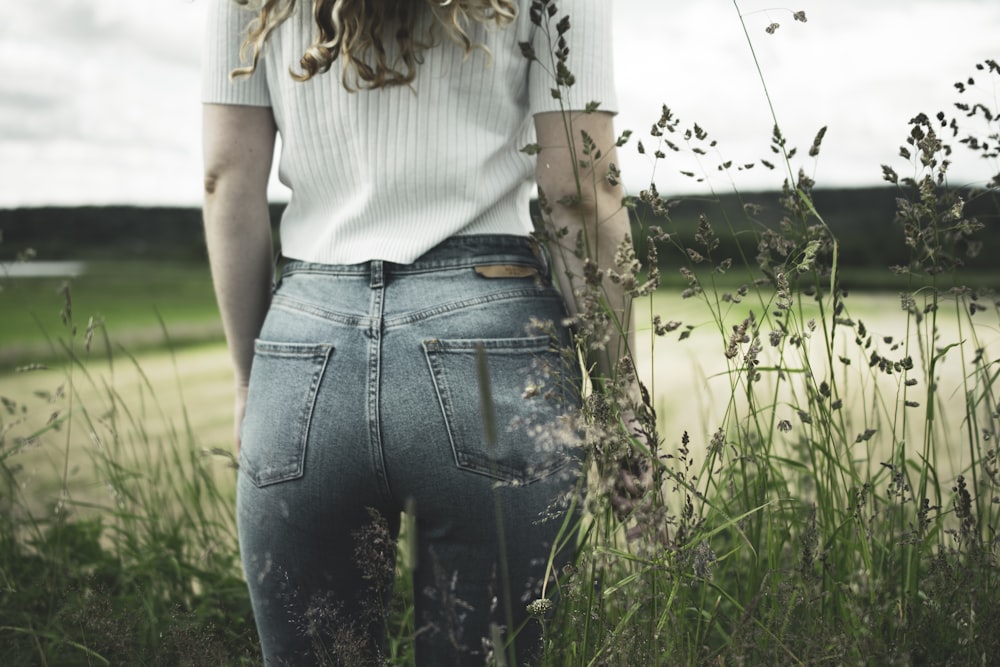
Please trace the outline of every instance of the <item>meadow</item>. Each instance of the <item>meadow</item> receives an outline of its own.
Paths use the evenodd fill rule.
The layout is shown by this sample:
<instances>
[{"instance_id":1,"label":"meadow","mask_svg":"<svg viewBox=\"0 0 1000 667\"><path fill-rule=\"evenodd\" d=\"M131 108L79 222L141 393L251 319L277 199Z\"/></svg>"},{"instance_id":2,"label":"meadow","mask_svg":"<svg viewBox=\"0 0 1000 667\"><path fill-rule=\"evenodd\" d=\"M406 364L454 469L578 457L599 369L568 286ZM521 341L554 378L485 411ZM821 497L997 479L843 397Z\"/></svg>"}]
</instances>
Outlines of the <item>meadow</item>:
<instances>
[{"instance_id":1,"label":"meadow","mask_svg":"<svg viewBox=\"0 0 1000 667\"><path fill-rule=\"evenodd\" d=\"M4 314L0 334L0 369L10 370L18 366L64 354L56 338L66 331L58 325L66 306L64 285L70 288L70 313L78 327L107 328L115 333L116 341L134 350L164 346L164 322L172 323L167 334L175 344L208 339L220 339L221 329L207 265L204 261L159 261L155 259L123 261L105 260L80 262L81 274L73 277L54 275L45 277L8 279L0 272L5 287L0 293L0 309Z\"/></svg>"},{"instance_id":2,"label":"meadow","mask_svg":"<svg viewBox=\"0 0 1000 667\"><path fill-rule=\"evenodd\" d=\"M663 473L660 494L649 494L628 518L617 516L581 562L596 580L615 582L601 590L570 580L563 595L596 623L589 636L573 637L574 654L552 649L551 664L696 664L745 660L793 664L858 662L874 654L901 664L917 663L924 654L898 655L889 641L938 652L926 664L971 664L991 635L984 624L996 611L996 533L988 532L978 553L971 534L963 536L957 474L975 481L977 503L967 516L988 531L995 526L997 486L994 448L997 398L992 391L1000 342L1000 310L994 302L969 328L968 306L961 297L942 298L935 333L915 324L897 293L851 294L839 319L862 323L872 341L858 339L858 324L841 326L831 347L841 361L820 383L802 383L802 357L793 361L793 348L755 366L768 377L741 389L740 370L726 355L729 337L760 304L723 302L719 312L704 298L682 298L680 289L661 288L648 299L650 311L685 323L660 337L641 312L637 365L653 392ZM235 472L231 460L231 382L227 352L218 338L172 350L167 339L133 354L108 327L85 346L86 330L51 316L47 336L72 361L0 374L4 408L0 454L5 478L0 570L5 582L0 655L9 664L255 664L251 616L240 576L232 514ZM910 380L929 370L927 358L909 373L896 375L869 366L871 347L920 352L928 343L941 354L933 364L935 417L900 394ZM921 625L931 606L941 627L900 638L895 635L909 549L928 559L915 563ZM837 399L844 425L819 439L808 419ZM410 664L406 638L411 620L401 612L392 664ZM932 509L922 515L913 498L926 470ZM798 313L803 324L824 316L819 303L806 299ZM579 616L569 627L552 630L552 643L580 629ZM821 384L833 381L841 398L822 398ZM820 530L822 502L829 503L829 532ZM406 605L405 571L400 572L398 604ZM147 295L137 292L135 310L153 306ZM806 355L816 370L824 364L816 349ZM609 501L596 490L594 512ZM62 298L46 289L51 311ZM138 316L132 326L144 332L150 324ZM766 430L750 431L755 420L765 420ZM736 508L737 492L752 495ZM845 597L861 608L844 611ZM815 397L798 393L814 384ZM829 476L844 477L831 489Z\"/></svg>"},{"instance_id":3,"label":"meadow","mask_svg":"<svg viewBox=\"0 0 1000 667\"><path fill-rule=\"evenodd\" d=\"M783 215L765 222L752 201L734 212L712 194L699 197L701 214L686 232L672 216L674 202L651 185L622 204L634 208L637 255L622 247L613 271L586 276L573 357L585 350L611 355L615 374L595 381L577 416L588 465L577 499L585 510L577 532L578 557L529 608L544 629L543 666L788 664L987 665L1000 651L1000 460L1000 304L995 273L983 269L967 284L965 268L982 249L978 237L997 233L969 211L996 200L1000 176L977 190L949 188L947 166L958 157L996 161L999 111L989 93L982 104L960 100L956 118L916 115L899 139L902 169L884 166L884 178L897 194L891 224L899 262L877 269L892 276L893 292L866 292L845 288L843 246L816 204L815 185L801 165L820 154L823 131L801 155L776 126L768 160L781 186L770 204ZM124 273L85 274L70 284L4 282L4 345L21 350L0 379L0 663L23 664L259 665L250 607L239 569L234 528L229 375L203 266L123 266ZM730 167L711 164L710 138L663 107L640 148L659 161L684 150L702 157L713 174ZM412 665L413 617L405 529L393 589L388 652L377 664ZM612 283L629 294L639 333L634 350L604 350L607 327L616 327L607 296ZM1000 65L991 60L975 65L980 87L958 87L961 95L1000 82ZM507 647L495 645L490 664L520 665ZM550 63L560 90L572 87L555 52ZM637 377L649 392L639 399L627 391ZM546 22L554 44L566 24ZM561 234L543 224L540 231L558 245ZM620 148L638 144L638 134L621 136ZM15 302L37 315L13 316ZM48 334L23 333L40 323ZM591 145L585 159L601 162Z\"/></svg>"}]
</instances>

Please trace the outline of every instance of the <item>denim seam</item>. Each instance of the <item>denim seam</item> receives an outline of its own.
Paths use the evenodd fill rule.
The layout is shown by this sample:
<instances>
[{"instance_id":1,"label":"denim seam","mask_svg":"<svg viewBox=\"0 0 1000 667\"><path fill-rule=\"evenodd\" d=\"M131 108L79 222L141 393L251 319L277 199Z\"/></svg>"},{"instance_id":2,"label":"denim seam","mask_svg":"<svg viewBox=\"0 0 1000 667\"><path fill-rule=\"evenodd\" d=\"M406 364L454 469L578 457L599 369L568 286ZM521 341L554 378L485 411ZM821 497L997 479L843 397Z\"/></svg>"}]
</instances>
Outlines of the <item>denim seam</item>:
<instances>
[{"instance_id":1,"label":"denim seam","mask_svg":"<svg viewBox=\"0 0 1000 667\"><path fill-rule=\"evenodd\" d=\"M501 238L506 235L489 235L488 240L471 237L454 237L430 251L426 257L419 258L412 264L383 263L394 273L471 267L484 262L524 262L534 265L544 264L541 245L531 237L513 236ZM370 274L368 262L356 264L325 264L286 258L280 269L280 274L284 276L300 273L354 276L366 277ZM441 254L445 256L432 258Z\"/></svg>"},{"instance_id":2,"label":"denim seam","mask_svg":"<svg viewBox=\"0 0 1000 667\"><path fill-rule=\"evenodd\" d=\"M391 275L405 276L439 272L445 270L463 270L475 268L479 266L502 265L514 265L535 268L540 270L544 269L535 258L506 255L501 254L464 258L460 260L443 260L422 262L416 265L394 265L391 270Z\"/></svg>"},{"instance_id":3,"label":"denim seam","mask_svg":"<svg viewBox=\"0 0 1000 667\"><path fill-rule=\"evenodd\" d=\"M386 329L408 325L459 310L497 302L527 297L543 298L547 297L555 299L560 297L555 293L540 295L538 288L522 288L454 302L415 312L390 318L385 321Z\"/></svg>"},{"instance_id":4,"label":"denim seam","mask_svg":"<svg viewBox=\"0 0 1000 667\"><path fill-rule=\"evenodd\" d=\"M549 336L539 335L514 338L451 339L444 338L428 340L423 343L433 352L441 351L460 354L477 354L480 347L484 349L498 353L511 353L516 354L526 351L538 353L555 351L552 340Z\"/></svg>"},{"instance_id":5,"label":"denim seam","mask_svg":"<svg viewBox=\"0 0 1000 667\"><path fill-rule=\"evenodd\" d=\"M460 418L455 412L455 401L452 397L444 366L444 356L451 354L465 355L471 351L465 344L473 341L454 341L430 340L424 342L423 347L439 407L441 411L456 467L464 471L498 480L504 483L527 485L544 479L564 469L572 461L567 457L552 461L537 469L527 470L507 465L495 460L488 462L481 460L481 454L464 450L453 425ZM552 350L538 347L540 339L535 337L520 339L492 339L490 348L493 353L506 352L521 355L525 353L542 354L558 354Z\"/></svg>"},{"instance_id":6,"label":"denim seam","mask_svg":"<svg viewBox=\"0 0 1000 667\"><path fill-rule=\"evenodd\" d=\"M335 348L331 345L320 345L305 347L298 351L289 349L286 353L281 351L281 345L276 345L261 341L256 344L257 353L274 358L282 357L306 360L311 362L313 369L305 404L300 412L297 420L295 450L296 459L294 469L289 469L285 464L279 472L255 469L250 463L244 449L240 453L240 468L253 483L260 488L301 478L305 474L304 466L306 454L319 387Z\"/></svg>"},{"instance_id":7,"label":"denim seam","mask_svg":"<svg viewBox=\"0 0 1000 667\"><path fill-rule=\"evenodd\" d=\"M367 403L369 430L369 447L372 465L381 487L378 492L391 503L392 495L387 476L381 430L381 353L383 328L381 319L384 307L385 286L381 284L376 287L371 287L371 297L370 316L366 318L368 323L367 334L369 341Z\"/></svg>"},{"instance_id":8,"label":"denim seam","mask_svg":"<svg viewBox=\"0 0 1000 667\"><path fill-rule=\"evenodd\" d=\"M511 265L537 269L543 276L548 274L547 265L535 257L501 254L451 259L453 260L429 260L412 265L386 264L383 269L386 276L410 276L454 270L469 270L480 266ZM285 270L281 275L285 278L295 275L313 275L331 277L351 277L364 278L370 275L369 264L364 264L354 268L332 266L328 269L320 268L295 268Z\"/></svg>"},{"instance_id":9,"label":"denim seam","mask_svg":"<svg viewBox=\"0 0 1000 667\"><path fill-rule=\"evenodd\" d=\"M324 309L313 305L307 302L281 295L276 295L272 302L272 308L284 310L289 312L298 313L350 327L370 328L372 324L371 318L363 315L350 315Z\"/></svg>"},{"instance_id":10,"label":"denim seam","mask_svg":"<svg viewBox=\"0 0 1000 667\"><path fill-rule=\"evenodd\" d=\"M522 288L454 302L415 312L386 319L384 323L387 329L411 324L466 308L512 299L538 296L538 288ZM359 327L370 329L377 320L369 316L344 314L322 308L297 299L279 294L272 300L272 308L305 315L351 327ZM554 293L546 296L557 299L558 295Z\"/></svg>"}]
</instances>

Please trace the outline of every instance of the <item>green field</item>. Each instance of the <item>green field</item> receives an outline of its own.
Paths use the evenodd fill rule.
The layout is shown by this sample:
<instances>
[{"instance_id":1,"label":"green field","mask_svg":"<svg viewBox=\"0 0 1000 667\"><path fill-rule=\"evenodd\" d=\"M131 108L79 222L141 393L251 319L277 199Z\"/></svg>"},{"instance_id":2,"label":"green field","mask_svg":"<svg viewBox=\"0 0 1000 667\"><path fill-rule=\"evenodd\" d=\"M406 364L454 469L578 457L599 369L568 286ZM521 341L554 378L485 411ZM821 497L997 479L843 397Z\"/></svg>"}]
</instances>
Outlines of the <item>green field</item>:
<instances>
[{"instance_id":1,"label":"green field","mask_svg":"<svg viewBox=\"0 0 1000 667\"><path fill-rule=\"evenodd\" d=\"M701 275L705 292L687 300L673 283L636 302L636 370L650 390L658 435L657 480L631 512L614 511L617 472L632 448L598 421L585 422L595 445L586 490L591 531L550 626L547 665L631 664L977 664L1000 648L991 629L1000 618L997 526L1000 483L996 452L1000 302L992 297L911 289L908 310L897 292L858 292L817 300L805 286L738 288L742 282L736 271ZM234 521L232 377L205 265L127 262L94 264L70 284L75 334L59 320L65 304L59 279L7 279L0 297L0 349L8 362L0 371L0 664L259 664L249 603L238 562ZM413 597L405 567L399 569L387 664L412 667ZM103 322L90 352L84 350L90 318ZM663 336L653 335L651 323L656 315L673 328ZM779 306L781 289L792 290L786 306Z\"/></svg>"},{"instance_id":2,"label":"green field","mask_svg":"<svg viewBox=\"0 0 1000 667\"><path fill-rule=\"evenodd\" d=\"M898 394L902 378L869 370L866 350L846 324L834 334L834 350L854 363L824 369L820 357L793 346L761 351L763 383L741 384L742 352L733 362L724 356L728 332L761 303L680 298L678 290L664 289L639 304L638 369L653 391L667 474L648 512L614 525L594 553L612 592L592 602L571 591L567 605L601 606L600 622L611 626L587 641L598 642L622 624L634 624L634 639L622 645L619 664L652 664L666 649L675 657L659 664L706 664L656 628L677 612L684 633L705 636L719 655L748 650L737 635L745 614L783 640L781 647L756 646L760 664L775 664L786 649L805 665L832 653L840 663L875 650L885 659L893 632L837 626L855 623L852 611L822 606L858 571L864 595L847 594L846 602L886 613L900 603L895 558L910 553L902 513L911 500L890 495L896 484L883 462L903 461L914 489L921 483L920 448L906 449L928 436L934 483L927 492L943 510L932 518L940 526L953 514L947 492L956 474L995 470L995 460L951 442L971 413L961 388L970 389L971 405L994 393L991 381L973 388L966 377L970 357L941 353L935 364L939 412L932 425L926 416L888 426L903 414ZM136 354L78 355L79 362L28 372L0 371L0 471L17 487L0 487L0 573L18 584L0 595L10 603L0 641L9 640L13 655L45 654L52 664L257 664L247 594L239 578L233 517L235 475L225 452L232 451L232 381L225 346L218 341L171 352L142 340ZM73 308L79 318L98 308L134 333L157 323L138 314L142 303L156 302L170 332L197 317L215 317L205 270L169 266L157 276L130 265L129 270L77 282L96 291ZM882 354L898 341L917 352L924 334L902 311L897 294L852 294L844 314L863 321ZM946 618L966 608L950 599L954 578L932 579L930 563L945 562L957 572L969 564L965 551L932 548L945 534L935 528L921 548L921 594L936 600ZM956 330L962 304L942 299L937 332L942 344L962 338L969 354L981 346L990 360L1000 351L996 312L979 315L980 332ZM988 564L974 567L977 612L995 622L996 567ZM804 568L794 554L806 544L811 520L830 533L820 541L831 570ZM889 493L856 528L846 519L860 482ZM685 488L677 483L687 474L719 507L696 500L705 523L684 528ZM629 548L620 533L645 521L675 527L666 548L652 530ZM392 665L408 665L409 618L394 617ZM784 587L795 586L796 621L783 620L783 602L754 611L755 596L777 600ZM809 388L835 377L844 409L832 414ZM710 549L715 575L692 574L686 560L694 549ZM804 299L793 315L804 333L813 317L823 321L818 303ZM653 313L684 324L665 337L652 336L647 323ZM17 292L58 303L53 282L37 281ZM824 439L801 415L845 421ZM784 419L795 425L765 432L766 442L740 433ZM869 546L900 553L867 565L860 555ZM726 448L715 451L708 443L720 424L730 424ZM938 621L940 613L917 613L904 627ZM819 363L815 383L799 370L810 356ZM861 443L854 435L877 426L878 436ZM732 605L703 628L706 611ZM748 509L726 506L753 492ZM944 646L956 646L955 633L942 631ZM987 504L981 515L986 526L996 525ZM685 599L682 606L646 589ZM580 654L582 659L609 649L598 646ZM822 351L822 323L816 331L816 352ZM572 638L577 625L554 630ZM108 327L112 340L132 338ZM28 614L29 605L58 611ZM978 488L987 503L990 481ZM918 368L919 392L928 389ZM29 541L8 540L21 531ZM33 548L47 557L34 561Z\"/></svg>"},{"instance_id":3,"label":"green field","mask_svg":"<svg viewBox=\"0 0 1000 667\"><path fill-rule=\"evenodd\" d=\"M70 339L68 329L62 324L61 316L66 304L63 288L68 285L73 319L77 328L76 345L82 341L91 318L97 324L95 353L103 350L102 324L113 345L124 345L133 351L167 347L163 323L172 345L179 345L222 340L221 324L216 306L207 263L168 261L103 261L87 262L84 274L71 278L0 278L0 370L47 361L62 354L62 343ZM851 291L864 292L875 290L890 292L907 288L906 277L893 275L886 270L855 268L843 271L841 283ZM738 288L741 283L753 281L754 276L735 270L731 274L711 276L719 292ZM986 272L965 272L962 277L969 286L1000 286L998 274ZM663 284L666 290L680 291L685 281L669 266L664 266Z\"/></svg>"},{"instance_id":4,"label":"green field","mask_svg":"<svg viewBox=\"0 0 1000 667\"><path fill-rule=\"evenodd\" d=\"M60 317L67 304L64 287L68 286L73 321L77 327L76 344L82 342L91 319L98 327L94 335L99 351L103 338L101 326L108 332L112 345L123 344L134 350L162 346L166 341L161 319L174 344L221 339L221 325L215 303L207 263L192 263L145 261L87 262L84 274L71 278L0 278L0 369L45 361L53 356L52 351L61 349L60 341L69 341L72 336Z\"/></svg>"}]
</instances>

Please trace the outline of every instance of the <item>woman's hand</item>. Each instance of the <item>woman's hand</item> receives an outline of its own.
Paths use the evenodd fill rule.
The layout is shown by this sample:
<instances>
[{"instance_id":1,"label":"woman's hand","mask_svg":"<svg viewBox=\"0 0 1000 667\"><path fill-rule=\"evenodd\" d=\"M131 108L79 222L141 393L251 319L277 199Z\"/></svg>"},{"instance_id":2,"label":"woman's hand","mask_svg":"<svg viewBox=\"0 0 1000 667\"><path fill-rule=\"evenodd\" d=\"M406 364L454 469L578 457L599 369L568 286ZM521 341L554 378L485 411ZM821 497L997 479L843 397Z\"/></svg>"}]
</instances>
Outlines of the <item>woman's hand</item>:
<instances>
[{"instance_id":1,"label":"woman's hand","mask_svg":"<svg viewBox=\"0 0 1000 667\"><path fill-rule=\"evenodd\" d=\"M617 517L623 521L632 516L638 507L644 503L650 493L654 493L662 478L657 469L660 440L656 424L656 416L645 387L630 374L631 381L620 383L619 388L623 395L618 399L622 404L620 408L620 425L630 441L629 453L619 460L611 492L611 502ZM629 369L625 373L631 373L631 363Z\"/></svg>"},{"instance_id":2,"label":"woman's hand","mask_svg":"<svg viewBox=\"0 0 1000 667\"><path fill-rule=\"evenodd\" d=\"M235 450L238 456L241 444L241 429L246 410L248 386L244 384L236 386L234 406L234 436Z\"/></svg>"}]
</instances>

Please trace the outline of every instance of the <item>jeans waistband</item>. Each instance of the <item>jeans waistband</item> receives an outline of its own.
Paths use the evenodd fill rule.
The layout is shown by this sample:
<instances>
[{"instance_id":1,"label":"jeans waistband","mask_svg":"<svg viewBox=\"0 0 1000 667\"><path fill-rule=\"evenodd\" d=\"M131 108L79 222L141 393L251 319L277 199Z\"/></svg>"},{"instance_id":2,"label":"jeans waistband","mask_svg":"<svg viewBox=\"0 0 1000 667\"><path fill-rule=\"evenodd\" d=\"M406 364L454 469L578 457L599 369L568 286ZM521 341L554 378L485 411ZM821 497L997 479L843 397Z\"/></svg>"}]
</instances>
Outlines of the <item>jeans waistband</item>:
<instances>
[{"instance_id":1,"label":"jeans waistband","mask_svg":"<svg viewBox=\"0 0 1000 667\"><path fill-rule=\"evenodd\" d=\"M490 263L505 263L536 267L545 277L549 277L550 262L546 248L531 237L508 235L491 234L454 236L445 240L408 265L380 260L372 260L355 264L321 264L286 258L279 259L278 275L284 277L296 273L304 273L353 276L371 276L373 281L381 282L386 275L399 275L429 272L439 270L479 266Z\"/></svg>"}]
</instances>

